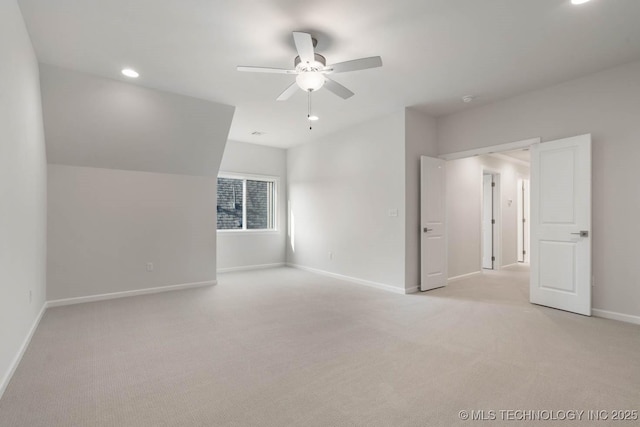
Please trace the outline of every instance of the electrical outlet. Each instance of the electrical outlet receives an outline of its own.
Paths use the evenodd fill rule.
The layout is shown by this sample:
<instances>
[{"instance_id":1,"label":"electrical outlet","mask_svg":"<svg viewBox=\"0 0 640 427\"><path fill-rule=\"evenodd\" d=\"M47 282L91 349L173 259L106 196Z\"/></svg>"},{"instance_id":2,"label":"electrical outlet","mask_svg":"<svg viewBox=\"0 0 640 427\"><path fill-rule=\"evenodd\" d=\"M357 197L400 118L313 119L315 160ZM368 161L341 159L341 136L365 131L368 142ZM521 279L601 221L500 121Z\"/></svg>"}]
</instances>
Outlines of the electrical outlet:
<instances>
[{"instance_id":1,"label":"electrical outlet","mask_svg":"<svg viewBox=\"0 0 640 427\"><path fill-rule=\"evenodd\" d=\"M147 262L146 267L146 271L149 272L153 271L154 269L154 264L151 262Z\"/></svg>"},{"instance_id":2,"label":"electrical outlet","mask_svg":"<svg viewBox=\"0 0 640 427\"><path fill-rule=\"evenodd\" d=\"M329 252L328 255L329 260L333 260L333 253L331 252Z\"/></svg>"},{"instance_id":3,"label":"electrical outlet","mask_svg":"<svg viewBox=\"0 0 640 427\"><path fill-rule=\"evenodd\" d=\"M389 217L397 217L398 215L398 209L389 209L388 214Z\"/></svg>"},{"instance_id":4,"label":"electrical outlet","mask_svg":"<svg viewBox=\"0 0 640 427\"><path fill-rule=\"evenodd\" d=\"M32 290L29 290L29 302L31 305L32 301Z\"/></svg>"}]
</instances>

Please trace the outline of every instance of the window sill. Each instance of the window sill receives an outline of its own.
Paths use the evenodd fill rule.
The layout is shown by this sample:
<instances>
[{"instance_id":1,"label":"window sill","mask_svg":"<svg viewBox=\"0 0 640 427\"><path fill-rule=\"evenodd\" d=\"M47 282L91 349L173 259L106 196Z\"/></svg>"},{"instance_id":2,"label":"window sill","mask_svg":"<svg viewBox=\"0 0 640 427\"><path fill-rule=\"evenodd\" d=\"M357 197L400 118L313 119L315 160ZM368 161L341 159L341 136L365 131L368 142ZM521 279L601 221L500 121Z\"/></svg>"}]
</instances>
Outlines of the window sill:
<instances>
[{"instance_id":1,"label":"window sill","mask_svg":"<svg viewBox=\"0 0 640 427\"><path fill-rule=\"evenodd\" d=\"M250 235L261 234L279 234L280 232L279 230L275 229L270 229L272 230L267 229L245 230L227 229L229 230L217 230L217 233L224 234L231 234L229 235L238 234L246 234Z\"/></svg>"}]
</instances>

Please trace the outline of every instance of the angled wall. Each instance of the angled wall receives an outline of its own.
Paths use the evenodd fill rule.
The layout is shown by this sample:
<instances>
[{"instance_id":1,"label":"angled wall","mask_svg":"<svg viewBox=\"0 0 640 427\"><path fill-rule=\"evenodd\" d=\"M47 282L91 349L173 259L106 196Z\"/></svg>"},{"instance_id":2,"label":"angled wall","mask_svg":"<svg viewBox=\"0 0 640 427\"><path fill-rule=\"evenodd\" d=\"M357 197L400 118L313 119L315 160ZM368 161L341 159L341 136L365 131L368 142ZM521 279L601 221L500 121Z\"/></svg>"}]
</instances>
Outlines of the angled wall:
<instances>
[{"instance_id":1,"label":"angled wall","mask_svg":"<svg viewBox=\"0 0 640 427\"><path fill-rule=\"evenodd\" d=\"M49 205L48 226L48 300L56 300L132 291L158 287L216 281L216 178L234 111L232 107L41 64L41 81L45 132L47 137Z\"/></svg>"},{"instance_id":2,"label":"angled wall","mask_svg":"<svg viewBox=\"0 0 640 427\"><path fill-rule=\"evenodd\" d=\"M223 153L235 107L215 103L204 100L147 88L135 84L93 76L85 73L60 68L41 63L41 77L42 99L47 146L48 162L53 164L203 176L216 176Z\"/></svg>"}]
</instances>

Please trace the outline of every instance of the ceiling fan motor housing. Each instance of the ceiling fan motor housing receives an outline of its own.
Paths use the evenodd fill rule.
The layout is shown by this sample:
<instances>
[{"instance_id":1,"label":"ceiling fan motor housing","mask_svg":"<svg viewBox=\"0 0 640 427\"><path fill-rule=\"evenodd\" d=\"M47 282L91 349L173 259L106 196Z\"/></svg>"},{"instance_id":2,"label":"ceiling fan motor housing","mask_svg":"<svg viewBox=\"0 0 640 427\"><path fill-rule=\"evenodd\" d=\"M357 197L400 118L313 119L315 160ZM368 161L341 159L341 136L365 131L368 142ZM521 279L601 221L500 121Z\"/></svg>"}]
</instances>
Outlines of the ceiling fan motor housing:
<instances>
[{"instance_id":1,"label":"ceiling fan motor housing","mask_svg":"<svg viewBox=\"0 0 640 427\"><path fill-rule=\"evenodd\" d=\"M323 69L326 65L326 58L320 54L314 53L314 61L310 63L303 63L298 55L294 60L294 66L296 70L301 71L319 71Z\"/></svg>"},{"instance_id":2,"label":"ceiling fan motor housing","mask_svg":"<svg viewBox=\"0 0 640 427\"><path fill-rule=\"evenodd\" d=\"M328 68L325 57L315 52L317 41L309 33L294 31L293 36L294 42L298 56L294 58L294 69L261 67L237 66L238 71L242 71L296 75L296 81L287 87L276 100L281 101L288 100L296 91L297 87L309 93L325 87L331 92L344 99L350 98L355 93L328 77L327 74L340 73L374 68L382 66L382 59L378 56L358 59L331 64Z\"/></svg>"}]
</instances>

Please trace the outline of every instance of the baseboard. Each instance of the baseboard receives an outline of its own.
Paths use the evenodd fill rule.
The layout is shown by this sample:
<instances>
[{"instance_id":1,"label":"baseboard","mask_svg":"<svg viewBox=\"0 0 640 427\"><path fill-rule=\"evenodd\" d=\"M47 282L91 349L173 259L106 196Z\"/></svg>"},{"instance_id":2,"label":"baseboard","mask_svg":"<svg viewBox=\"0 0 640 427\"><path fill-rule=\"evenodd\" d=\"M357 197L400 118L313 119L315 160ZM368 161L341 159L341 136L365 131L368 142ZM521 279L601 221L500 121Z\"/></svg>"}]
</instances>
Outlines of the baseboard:
<instances>
[{"instance_id":1,"label":"baseboard","mask_svg":"<svg viewBox=\"0 0 640 427\"><path fill-rule=\"evenodd\" d=\"M46 301L46 307L53 307L70 305L82 303L113 299L127 297L165 292L170 291L181 290L202 287L217 285L217 280L210 280L212 281L207 281L173 285L135 290L87 296Z\"/></svg>"},{"instance_id":2,"label":"baseboard","mask_svg":"<svg viewBox=\"0 0 640 427\"><path fill-rule=\"evenodd\" d=\"M223 268L217 269L217 273L222 273L242 271L246 271L264 269L283 267L286 265L284 262L280 263L265 264L255 265L243 266Z\"/></svg>"},{"instance_id":3,"label":"baseboard","mask_svg":"<svg viewBox=\"0 0 640 427\"><path fill-rule=\"evenodd\" d=\"M5 376L0 383L0 400L4 393L24 354L29 345L32 338L38 326L43 315L46 310L47 306L46 302L45 302L33 323L19 350L11 364L9 370Z\"/></svg>"},{"instance_id":4,"label":"baseboard","mask_svg":"<svg viewBox=\"0 0 640 427\"><path fill-rule=\"evenodd\" d=\"M603 318L625 322L640 325L640 316L631 315L604 310L598 309L592 309L592 315L598 317Z\"/></svg>"},{"instance_id":5,"label":"baseboard","mask_svg":"<svg viewBox=\"0 0 640 427\"><path fill-rule=\"evenodd\" d=\"M404 294L408 293L405 289L381 283L366 280L330 272L323 270L290 263L285 264L290 267L325 276L350 282L391 292L398 294Z\"/></svg>"},{"instance_id":6,"label":"baseboard","mask_svg":"<svg viewBox=\"0 0 640 427\"><path fill-rule=\"evenodd\" d=\"M469 273L448 278L448 282L452 282L464 279L469 278L483 274L482 273L482 271L478 271L470 273Z\"/></svg>"}]
</instances>

